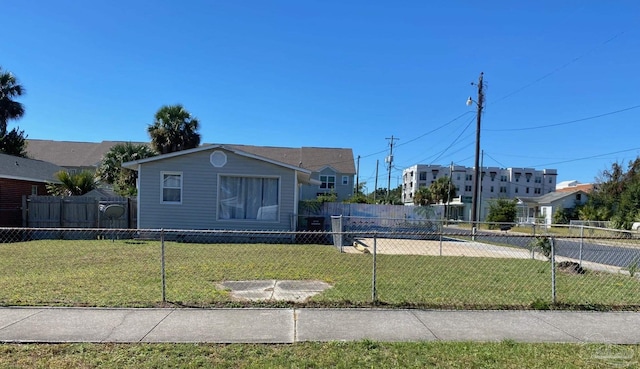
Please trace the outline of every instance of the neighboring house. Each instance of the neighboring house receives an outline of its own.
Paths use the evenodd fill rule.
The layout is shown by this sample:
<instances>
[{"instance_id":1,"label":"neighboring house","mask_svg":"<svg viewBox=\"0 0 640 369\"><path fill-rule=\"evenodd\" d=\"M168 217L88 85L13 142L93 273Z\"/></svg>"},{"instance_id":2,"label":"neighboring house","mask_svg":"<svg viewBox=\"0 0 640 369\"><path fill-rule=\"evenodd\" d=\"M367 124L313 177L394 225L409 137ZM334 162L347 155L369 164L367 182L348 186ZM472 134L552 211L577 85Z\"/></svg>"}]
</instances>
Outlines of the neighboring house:
<instances>
[{"instance_id":1,"label":"neighboring house","mask_svg":"<svg viewBox=\"0 0 640 369\"><path fill-rule=\"evenodd\" d=\"M299 193L301 200L314 199L320 194L336 193L339 202L353 196L355 185L354 181L356 173L352 149L342 148L325 148L307 147L297 148L243 145L230 145L226 145L226 147L271 159L279 162L311 171L311 178L320 182L301 186ZM98 143L27 139L27 153L30 158L49 161L66 169L71 173L87 170L95 171L105 154L115 145L126 141L103 141ZM136 144L149 144L147 143L133 142Z\"/></svg>"},{"instance_id":2,"label":"neighboring house","mask_svg":"<svg viewBox=\"0 0 640 369\"><path fill-rule=\"evenodd\" d=\"M580 190L576 190L570 192L558 191L537 197L518 197L518 207L521 207L523 211L518 210L520 214L525 214L525 219L521 219L521 222L533 222L538 217L544 217L544 224L552 224L553 216L554 212L559 209L568 209L586 203L588 196L587 192Z\"/></svg>"},{"instance_id":3,"label":"neighboring house","mask_svg":"<svg viewBox=\"0 0 640 369\"><path fill-rule=\"evenodd\" d=\"M115 145L121 143L126 143L123 141L103 141L99 143L86 142L62 141L27 139L27 156L34 159L48 161L66 169L71 175L86 170L94 172L101 162L104 155ZM142 144L137 142L133 144Z\"/></svg>"},{"instance_id":4,"label":"neighboring house","mask_svg":"<svg viewBox=\"0 0 640 369\"><path fill-rule=\"evenodd\" d=\"M356 173L352 149L342 148L325 148L311 147L293 148L235 145L226 145L226 146L281 162L289 165L306 169L312 171L311 178L321 183L304 185L300 188L300 200L314 199L319 195L323 194L336 193L338 202L353 197L355 185L354 181Z\"/></svg>"},{"instance_id":5,"label":"neighboring house","mask_svg":"<svg viewBox=\"0 0 640 369\"><path fill-rule=\"evenodd\" d=\"M0 154L0 226L11 227L22 226L23 196L38 195L47 195L46 183L59 183L54 173L64 169L56 165L48 162L7 155L5 154Z\"/></svg>"},{"instance_id":6,"label":"neighboring house","mask_svg":"<svg viewBox=\"0 0 640 369\"><path fill-rule=\"evenodd\" d=\"M238 230L296 230L298 204L302 185L321 186L320 182L312 179L312 170L250 152L247 146L219 145L205 145L197 148L161 155L155 157L124 163L123 167L138 171L138 229L215 229ZM239 146L247 149L240 151Z\"/></svg>"}]
</instances>

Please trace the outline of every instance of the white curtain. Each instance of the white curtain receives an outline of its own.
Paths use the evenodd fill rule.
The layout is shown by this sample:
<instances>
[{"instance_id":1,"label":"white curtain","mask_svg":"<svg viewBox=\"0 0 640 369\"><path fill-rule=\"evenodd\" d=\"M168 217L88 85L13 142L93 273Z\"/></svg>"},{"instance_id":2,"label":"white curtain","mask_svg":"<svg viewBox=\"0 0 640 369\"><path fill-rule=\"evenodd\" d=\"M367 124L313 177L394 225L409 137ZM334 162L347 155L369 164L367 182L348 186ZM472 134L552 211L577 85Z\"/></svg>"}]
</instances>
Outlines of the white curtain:
<instances>
[{"instance_id":1,"label":"white curtain","mask_svg":"<svg viewBox=\"0 0 640 369\"><path fill-rule=\"evenodd\" d=\"M223 176L220 180L219 218L224 219L258 219L258 215L261 209L269 206L273 207L278 205L278 178L240 177Z\"/></svg>"}]
</instances>

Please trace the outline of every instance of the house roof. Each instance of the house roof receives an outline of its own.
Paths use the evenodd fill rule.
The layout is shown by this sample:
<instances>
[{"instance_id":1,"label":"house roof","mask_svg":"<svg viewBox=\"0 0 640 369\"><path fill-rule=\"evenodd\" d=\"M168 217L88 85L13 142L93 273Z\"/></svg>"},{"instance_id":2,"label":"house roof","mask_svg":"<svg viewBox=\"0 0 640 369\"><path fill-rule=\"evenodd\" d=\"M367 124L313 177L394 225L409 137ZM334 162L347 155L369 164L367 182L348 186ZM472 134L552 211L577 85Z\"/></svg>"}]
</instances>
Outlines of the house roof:
<instances>
[{"instance_id":1,"label":"house roof","mask_svg":"<svg viewBox=\"0 0 640 369\"><path fill-rule=\"evenodd\" d=\"M121 143L125 143L125 141L103 141L98 143L92 142L57 141L49 140L27 139L27 155L31 158L39 160L45 160L63 167L97 167L100 163L104 155L115 145ZM147 143L137 143L141 145Z\"/></svg>"},{"instance_id":2,"label":"house roof","mask_svg":"<svg viewBox=\"0 0 640 369\"><path fill-rule=\"evenodd\" d=\"M326 167L331 167L340 173L351 174L356 173L352 149L344 148L329 148L307 147L296 148L229 144L217 145L266 158L295 167L307 169L315 173ZM99 143L89 142L79 142L27 139L27 153L30 158L41 160L45 160L63 167L95 167L99 165L103 156L115 145L126 141L103 141ZM208 144L199 147L205 147L212 146ZM137 142L134 144L149 144Z\"/></svg>"},{"instance_id":3,"label":"house roof","mask_svg":"<svg viewBox=\"0 0 640 369\"><path fill-rule=\"evenodd\" d=\"M293 170L297 173L299 182L306 183L319 184L319 182L310 178L311 170L299 166L291 165L287 163L277 161L273 159L248 152L240 150L237 148L225 145L219 145L203 145L196 148L174 152L129 162L122 163L122 167L134 170L138 170L140 164L169 159L175 157L203 151L210 151L218 148L229 151L242 156L256 159Z\"/></svg>"},{"instance_id":4,"label":"house roof","mask_svg":"<svg viewBox=\"0 0 640 369\"><path fill-rule=\"evenodd\" d=\"M4 178L27 181L40 182L53 182L57 183L60 181L55 177L55 173L64 169L52 163L4 154L0 154L0 178Z\"/></svg>"},{"instance_id":5,"label":"house roof","mask_svg":"<svg viewBox=\"0 0 640 369\"><path fill-rule=\"evenodd\" d=\"M329 148L309 147L293 148L262 146L236 145L225 145L239 150L275 160L294 166L308 169L313 172L317 172L327 167L331 167L340 173L349 174L354 174L356 173L352 149L344 148Z\"/></svg>"},{"instance_id":6,"label":"house roof","mask_svg":"<svg viewBox=\"0 0 640 369\"><path fill-rule=\"evenodd\" d=\"M578 184L567 187L559 188L558 189L557 187L556 192L574 192L579 190L584 192L586 193L590 193L592 192L594 188L594 184Z\"/></svg>"},{"instance_id":7,"label":"house roof","mask_svg":"<svg viewBox=\"0 0 640 369\"><path fill-rule=\"evenodd\" d=\"M586 191L578 190L571 191L566 191L558 192L560 191L551 192L547 194L541 196L535 197L518 197L519 200L526 203L533 203L541 205L550 204L557 201L575 194L579 193L587 195Z\"/></svg>"}]
</instances>

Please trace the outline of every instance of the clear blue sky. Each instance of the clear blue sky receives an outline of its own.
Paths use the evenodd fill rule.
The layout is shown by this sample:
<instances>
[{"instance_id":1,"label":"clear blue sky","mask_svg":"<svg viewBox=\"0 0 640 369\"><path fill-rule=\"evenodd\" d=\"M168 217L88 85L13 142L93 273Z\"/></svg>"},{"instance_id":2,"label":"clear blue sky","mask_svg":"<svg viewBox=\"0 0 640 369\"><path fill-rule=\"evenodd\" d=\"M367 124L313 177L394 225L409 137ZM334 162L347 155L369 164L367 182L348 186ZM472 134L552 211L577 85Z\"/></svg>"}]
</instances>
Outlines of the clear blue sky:
<instances>
[{"instance_id":1,"label":"clear blue sky","mask_svg":"<svg viewBox=\"0 0 640 369\"><path fill-rule=\"evenodd\" d=\"M389 137L395 136L392 187L397 184L403 169L414 164L474 165L475 108L464 105L469 96L477 98L477 87L471 85L483 71L486 84L486 107L482 119L481 144L485 166L557 168L559 181L576 179L587 184L616 161L626 163L640 155L640 22L640 4L637 0L447 1L261 1L167 1L163 0L53 1L20 0L2 2L3 35L0 39L0 65L16 75L28 93L19 100L27 107L25 117L9 124L23 129L29 138L97 142L104 140L148 141L147 127L161 105L181 103L201 122L202 143L228 143L273 146L349 147L360 157L360 178L372 191L375 180L376 160L380 160L379 188L388 185L384 160L389 151Z\"/></svg>"}]
</instances>

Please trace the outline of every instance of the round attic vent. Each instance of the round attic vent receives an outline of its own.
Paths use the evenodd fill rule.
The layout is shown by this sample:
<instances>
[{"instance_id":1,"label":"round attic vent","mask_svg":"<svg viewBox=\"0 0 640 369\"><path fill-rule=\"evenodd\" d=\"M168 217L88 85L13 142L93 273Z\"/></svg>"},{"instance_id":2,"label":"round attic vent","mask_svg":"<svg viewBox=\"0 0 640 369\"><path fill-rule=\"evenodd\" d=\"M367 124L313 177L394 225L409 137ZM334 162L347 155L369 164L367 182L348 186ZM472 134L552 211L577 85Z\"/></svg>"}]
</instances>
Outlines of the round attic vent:
<instances>
[{"instance_id":1,"label":"round attic vent","mask_svg":"<svg viewBox=\"0 0 640 369\"><path fill-rule=\"evenodd\" d=\"M214 151L210 156L210 161L213 166L219 168L224 166L227 162L227 157L225 153L221 151Z\"/></svg>"}]
</instances>

